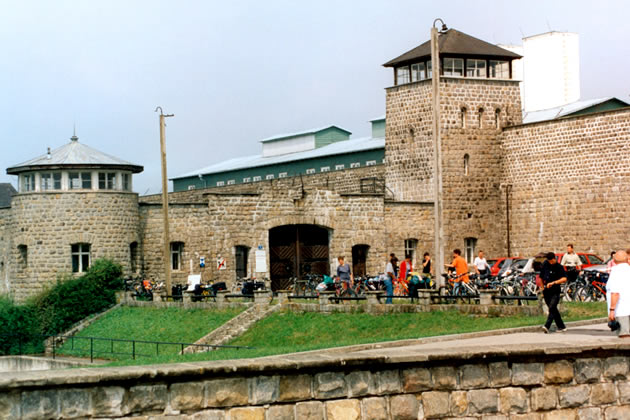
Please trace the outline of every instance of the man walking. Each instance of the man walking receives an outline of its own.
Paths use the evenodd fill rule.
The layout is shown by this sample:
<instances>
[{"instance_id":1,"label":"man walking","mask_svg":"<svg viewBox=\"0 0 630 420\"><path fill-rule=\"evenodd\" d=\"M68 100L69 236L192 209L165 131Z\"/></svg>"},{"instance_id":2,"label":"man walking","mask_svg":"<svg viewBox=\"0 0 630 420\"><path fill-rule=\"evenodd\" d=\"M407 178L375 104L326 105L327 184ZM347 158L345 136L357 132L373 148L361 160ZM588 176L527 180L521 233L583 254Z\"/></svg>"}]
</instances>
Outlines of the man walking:
<instances>
[{"instance_id":1,"label":"man walking","mask_svg":"<svg viewBox=\"0 0 630 420\"><path fill-rule=\"evenodd\" d=\"M628 263L628 254L624 251L619 251L614 254L615 265L611 270L609 279L607 283L607 287L609 298L609 320L612 321L616 319L619 323L620 328L617 331L619 338L630 338L630 266Z\"/></svg>"},{"instance_id":2,"label":"man walking","mask_svg":"<svg viewBox=\"0 0 630 420\"><path fill-rule=\"evenodd\" d=\"M581 261L578 255L574 251L573 244L567 244L567 253L564 254L560 263L564 268L567 275L567 279L570 284L576 281L579 269L581 271Z\"/></svg>"},{"instance_id":3,"label":"man walking","mask_svg":"<svg viewBox=\"0 0 630 420\"><path fill-rule=\"evenodd\" d=\"M565 332L567 329L561 317L558 307L561 297L561 284L567 282L566 273L562 265L557 263L556 257L553 252L546 253L546 259L543 263L540 276L543 282L543 295L546 305L548 306L549 312L546 322L542 328L545 333L548 333L552 323L555 321L558 332Z\"/></svg>"},{"instance_id":4,"label":"man walking","mask_svg":"<svg viewBox=\"0 0 630 420\"><path fill-rule=\"evenodd\" d=\"M393 280L395 277L395 272L393 266L393 259L396 258L392 253L390 259L386 265L385 272L385 276L384 283L386 290L386 304L392 304L393 286Z\"/></svg>"}]
</instances>

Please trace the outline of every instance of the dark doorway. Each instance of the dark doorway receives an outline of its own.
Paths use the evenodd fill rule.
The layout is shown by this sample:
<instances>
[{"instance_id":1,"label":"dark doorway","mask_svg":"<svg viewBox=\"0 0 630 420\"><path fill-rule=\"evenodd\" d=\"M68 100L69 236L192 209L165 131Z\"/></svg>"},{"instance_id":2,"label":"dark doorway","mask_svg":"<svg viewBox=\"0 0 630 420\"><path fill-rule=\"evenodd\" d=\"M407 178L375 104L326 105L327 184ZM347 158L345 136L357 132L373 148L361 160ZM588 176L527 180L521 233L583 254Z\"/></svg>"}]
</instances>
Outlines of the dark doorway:
<instances>
[{"instance_id":1,"label":"dark doorway","mask_svg":"<svg viewBox=\"0 0 630 420\"><path fill-rule=\"evenodd\" d=\"M366 276L366 265L369 245L356 245L352 247L352 254L353 268L352 268L354 276Z\"/></svg>"},{"instance_id":2,"label":"dark doorway","mask_svg":"<svg viewBox=\"0 0 630 420\"><path fill-rule=\"evenodd\" d=\"M235 246L235 266L237 280L239 278L247 278L247 264L249 251L250 247L238 245L240 246Z\"/></svg>"},{"instance_id":3,"label":"dark doorway","mask_svg":"<svg viewBox=\"0 0 630 420\"><path fill-rule=\"evenodd\" d=\"M291 277L303 278L308 274L328 275L330 271L329 262L329 231L325 228L315 225L287 225L274 228L269 231L270 267L272 290L284 290L291 284Z\"/></svg>"}]
</instances>

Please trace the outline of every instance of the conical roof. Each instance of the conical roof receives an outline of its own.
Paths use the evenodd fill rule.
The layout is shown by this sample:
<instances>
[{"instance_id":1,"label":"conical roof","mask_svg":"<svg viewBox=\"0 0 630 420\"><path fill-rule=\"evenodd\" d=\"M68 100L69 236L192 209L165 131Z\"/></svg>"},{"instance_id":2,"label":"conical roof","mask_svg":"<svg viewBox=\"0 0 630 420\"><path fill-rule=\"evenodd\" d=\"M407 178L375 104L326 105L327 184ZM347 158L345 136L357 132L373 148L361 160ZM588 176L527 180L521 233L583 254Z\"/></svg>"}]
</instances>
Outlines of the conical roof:
<instances>
[{"instance_id":1,"label":"conical roof","mask_svg":"<svg viewBox=\"0 0 630 420\"><path fill-rule=\"evenodd\" d=\"M70 142L48 153L17 165L11 167L6 170L7 174L17 174L28 171L37 170L65 169L76 168L103 168L129 170L134 173L138 173L143 171L143 167L123 160L104 153L79 142L78 137L73 136Z\"/></svg>"},{"instance_id":2,"label":"conical roof","mask_svg":"<svg viewBox=\"0 0 630 420\"><path fill-rule=\"evenodd\" d=\"M453 29L449 29L439 35L438 40L439 52L441 56L446 55L471 56L489 58L496 58L509 60L521 58L521 56L515 53ZM424 58L430 58L431 54L430 40L387 62L382 66L389 67L394 67L419 61Z\"/></svg>"}]
</instances>

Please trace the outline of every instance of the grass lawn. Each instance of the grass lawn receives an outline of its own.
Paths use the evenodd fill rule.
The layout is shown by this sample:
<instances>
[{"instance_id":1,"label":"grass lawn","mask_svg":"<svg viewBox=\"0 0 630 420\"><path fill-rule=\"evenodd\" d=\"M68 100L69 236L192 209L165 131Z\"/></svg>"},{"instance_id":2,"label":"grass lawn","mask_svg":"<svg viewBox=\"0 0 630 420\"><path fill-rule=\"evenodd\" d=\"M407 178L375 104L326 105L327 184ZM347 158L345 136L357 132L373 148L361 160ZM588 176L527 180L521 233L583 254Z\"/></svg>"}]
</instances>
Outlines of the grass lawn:
<instances>
[{"instance_id":1,"label":"grass lawn","mask_svg":"<svg viewBox=\"0 0 630 420\"><path fill-rule=\"evenodd\" d=\"M233 309L221 311L205 309L159 308L128 307L124 306L109 313L86 328L75 336L80 337L98 337L118 339L184 343L193 343L240 313L242 309ZM94 340L93 344L96 357L120 359L130 359L133 352L132 343ZM58 354L89 357L91 341L87 339L75 339L66 343L63 347L57 350ZM156 344L135 343L135 351L137 355L155 356L156 352ZM157 350L160 354L175 354L181 350L181 346L160 344ZM117 353L113 356L107 353L112 352Z\"/></svg>"},{"instance_id":2,"label":"grass lawn","mask_svg":"<svg viewBox=\"0 0 630 420\"><path fill-rule=\"evenodd\" d=\"M462 314L455 311L423 313L411 313L380 315L373 315L362 313L349 314L341 313L324 314L318 313L295 313L283 311L272 315L258 323L243 335L229 344L233 345L255 347L251 349L222 349L206 353L181 356L171 353L149 358L140 358L133 361L124 358L112 364L117 365L164 363L204 360L218 360L264 356L342 346L479 331L543 324L545 319L541 316L533 317L518 316L506 317L482 317ZM564 303L567 310L564 321L572 321L602 317L606 317L606 305L603 301L593 303Z\"/></svg>"}]
</instances>

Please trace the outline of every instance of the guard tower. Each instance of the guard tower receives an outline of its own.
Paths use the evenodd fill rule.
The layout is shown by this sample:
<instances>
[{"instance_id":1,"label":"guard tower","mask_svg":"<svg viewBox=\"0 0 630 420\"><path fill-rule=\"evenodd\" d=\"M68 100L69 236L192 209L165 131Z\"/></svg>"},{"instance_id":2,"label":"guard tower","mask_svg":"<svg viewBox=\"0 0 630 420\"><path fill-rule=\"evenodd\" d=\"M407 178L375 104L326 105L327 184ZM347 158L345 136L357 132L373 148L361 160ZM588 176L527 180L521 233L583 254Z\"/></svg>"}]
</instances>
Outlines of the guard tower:
<instances>
[{"instance_id":1,"label":"guard tower","mask_svg":"<svg viewBox=\"0 0 630 420\"><path fill-rule=\"evenodd\" d=\"M138 197L132 190L132 175L143 171L143 167L103 153L79 142L77 136L73 135L68 143L41 156L7 169L7 174L18 176L18 192L12 199L7 228L10 242L5 260L6 280L0 284L0 293L11 293L19 302L36 293L63 273L79 274L87 270L94 258L107 257L122 264L128 273L136 270L139 262L138 243Z\"/></svg>"},{"instance_id":2,"label":"guard tower","mask_svg":"<svg viewBox=\"0 0 630 420\"><path fill-rule=\"evenodd\" d=\"M517 54L453 29L447 29L438 36L440 77L439 84L443 199L442 203L446 251L461 248L469 258L480 247L492 254L504 252L502 229L503 217L500 188L501 166L500 135L503 127L521 123L521 111L519 81L512 78L512 61L521 57ZM405 53L387 62L383 66L393 68L394 84L386 90L386 140L385 153L387 186L393 191L395 200L410 204L433 202L432 89L432 69L430 40Z\"/></svg>"}]
</instances>

